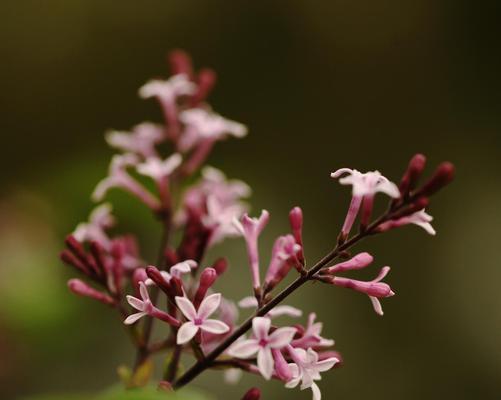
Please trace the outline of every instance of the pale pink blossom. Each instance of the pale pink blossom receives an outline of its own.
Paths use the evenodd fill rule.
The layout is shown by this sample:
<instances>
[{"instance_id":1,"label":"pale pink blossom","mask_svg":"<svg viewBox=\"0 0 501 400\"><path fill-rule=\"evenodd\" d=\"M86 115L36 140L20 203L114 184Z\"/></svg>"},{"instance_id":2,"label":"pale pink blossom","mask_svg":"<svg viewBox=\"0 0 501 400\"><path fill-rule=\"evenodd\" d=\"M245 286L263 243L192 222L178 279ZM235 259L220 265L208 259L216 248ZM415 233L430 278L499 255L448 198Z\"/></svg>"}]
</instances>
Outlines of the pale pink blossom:
<instances>
[{"instance_id":1,"label":"pale pink blossom","mask_svg":"<svg viewBox=\"0 0 501 400\"><path fill-rule=\"evenodd\" d=\"M332 279L332 284L342 287L349 288L368 295L377 314L383 316L383 311L379 299L393 296L395 294L391 289L389 285L380 281L386 276L391 268L387 266L382 268L378 276L373 280L367 282L337 276Z\"/></svg>"},{"instance_id":2,"label":"pale pink blossom","mask_svg":"<svg viewBox=\"0 0 501 400\"><path fill-rule=\"evenodd\" d=\"M204 332L215 334L223 334L229 331L230 328L224 322L214 319L207 318L218 309L221 301L221 294L217 293L206 297L202 302L197 311L193 304L188 298L177 296L175 299L177 305L187 320L179 329L177 335L177 344L184 344L190 341L200 330Z\"/></svg>"},{"instance_id":3,"label":"pale pink blossom","mask_svg":"<svg viewBox=\"0 0 501 400\"><path fill-rule=\"evenodd\" d=\"M332 369L339 360L334 357L322 360L319 360L318 354L312 349L305 350L300 348L294 348L289 345L288 348L289 353L294 363L289 364L293 378L284 385L288 388L293 388L301 383L300 388L302 390L309 388L311 388L313 395L313 400L321 400L321 393L319 388L315 381L322 379L320 373Z\"/></svg>"},{"instance_id":4,"label":"pale pink blossom","mask_svg":"<svg viewBox=\"0 0 501 400\"><path fill-rule=\"evenodd\" d=\"M296 318L302 316L302 310L288 305L277 305L265 315L270 318L274 318L282 316L287 316ZM251 308L258 308L258 302L256 298L252 296L249 296L242 299L238 302L239 307L244 309Z\"/></svg>"},{"instance_id":5,"label":"pale pink blossom","mask_svg":"<svg viewBox=\"0 0 501 400\"><path fill-rule=\"evenodd\" d=\"M167 80L152 80L143 85L139 90L140 97L147 98L156 97L163 103L173 104L179 96L185 96L194 94L196 90L196 85L191 81L187 75L183 74L178 74L171 77Z\"/></svg>"},{"instance_id":6,"label":"pale pink blossom","mask_svg":"<svg viewBox=\"0 0 501 400\"><path fill-rule=\"evenodd\" d=\"M272 249L272 255L265 279L265 284L272 285L272 286L279 282L293 265L299 263L297 257L302 248L301 245L297 244L293 235L289 234L277 238ZM284 266L288 266L284 272L283 270Z\"/></svg>"},{"instance_id":7,"label":"pale pink blossom","mask_svg":"<svg viewBox=\"0 0 501 400\"><path fill-rule=\"evenodd\" d=\"M324 325L320 322L315 322L316 317L316 313L310 313L308 318L308 322L306 328L301 337L292 341L291 345L296 348L302 348L304 349L322 347L330 347L335 344L334 340L328 339L321 336L321 332Z\"/></svg>"},{"instance_id":8,"label":"pale pink blossom","mask_svg":"<svg viewBox=\"0 0 501 400\"><path fill-rule=\"evenodd\" d=\"M269 380L273 374L274 366L274 360L272 354L272 349L282 349L290 343L296 331L294 327L285 327L279 328L269 334L271 326L271 319L264 317L255 317L252 322L253 330L253 338L237 342L228 350L228 354L237 358L246 359L257 353L257 365L260 372L265 379Z\"/></svg>"},{"instance_id":9,"label":"pale pink blossom","mask_svg":"<svg viewBox=\"0 0 501 400\"><path fill-rule=\"evenodd\" d=\"M72 235L80 242L86 242L95 241L99 243L104 249L109 250L111 243L111 241L106 232L106 230L114 226L115 222L115 219L111 213L112 211L112 207L110 203L106 203L98 206L92 211L89 217L89 221L85 223L79 223Z\"/></svg>"},{"instance_id":10,"label":"pale pink blossom","mask_svg":"<svg viewBox=\"0 0 501 400\"><path fill-rule=\"evenodd\" d=\"M153 210L157 210L160 206L158 199L154 196L143 186L137 181L129 175L126 168L138 165L139 160L136 155L129 153L121 155L115 155L112 159L109 169L108 176L98 183L92 195L93 201L101 201L104 197L109 189L116 187L117 188L121 188L136 196L138 198L150 208Z\"/></svg>"},{"instance_id":11,"label":"pale pink blossom","mask_svg":"<svg viewBox=\"0 0 501 400\"><path fill-rule=\"evenodd\" d=\"M229 136L240 138L244 137L247 133L247 128L242 124L225 118L220 115L208 110L200 108L193 108L180 113L179 119L185 126L185 131L180 139L179 146L182 151L187 151L204 141L213 142L224 139Z\"/></svg>"},{"instance_id":12,"label":"pale pink blossom","mask_svg":"<svg viewBox=\"0 0 501 400\"><path fill-rule=\"evenodd\" d=\"M106 140L109 145L126 153L133 153L145 158L158 156L154 146L163 140L165 133L165 128L160 125L148 122L144 122L133 127L132 132L120 131L109 131L106 135Z\"/></svg>"},{"instance_id":13,"label":"pale pink blossom","mask_svg":"<svg viewBox=\"0 0 501 400\"><path fill-rule=\"evenodd\" d=\"M414 224L424 229L427 233L431 235L435 235L436 231L431 224L433 217L426 213L425 209L423 209L408 216L405 216L395 220L390 220L383 223L378 227L378 231L382 232L398 227L410 224Z\"/></svg>"},{"instance_id":14,"label":"pale pink blossom","mask_svg":"<svg viewBox=\"0 0 501 400\"><path fill-rule=\"evenodd\" d=\"M176 153L163 160L156 157L151 157L147 158L144 162L136 166L137 172L141 174L152 178L155 182L160 182L171 175L174 170L181 164L182 158L180 154Z\"/></svg>"},{"instance_id":15,"label":"pale pink blossom","mask_svg":"<svg viewBox=\"0 0 501 400\"><path fill-rule=\"evenodd\" d=\"M243 236L247 245L247 250L251 272L253 288L257 290L260 286L259 258L258 247L258 237L268 222L269 220L269 212L263 209L259 218L252 218L245 214L240 221L234 219L234 224Z\"/></svg>"},{"instance_id":16,"label":"pale pink blossom","mask_svg":"<svg viewBox=\"0 0 501 400\"><path fill-rule=\"evenodd\" d=\"M349 208L342 230L343 235L347 236L351 229L362 204L363 201L362 225L367 225L371 216L375 194L379 192L384 193L393 198L400 198L400 193L398 187L392 182L385 177L381 175L379 171L373 171L362 173L356 169L342 168L330 174L332 178L338 178L341 185L352 185L352 199Z\"/></svg>"},{"instance_id":17,"label":"pale pink blossom","mask_svg":"<svg viewBox=\"0 0 501 400\"><path fill-rule=\"evenodd\" d=\"M134 297L129 295L126 297L129 304L140 312L129 315L124 321L124 325L125 324L129 325L134 323L144 316L148 315L162 320L166 322L175 327L179 326L179 321L170 315L162 311L155 307L151 301L149 296L148 291L144 282L139 282L139 288L141 299Z\"/></svg>"}]
</instances>

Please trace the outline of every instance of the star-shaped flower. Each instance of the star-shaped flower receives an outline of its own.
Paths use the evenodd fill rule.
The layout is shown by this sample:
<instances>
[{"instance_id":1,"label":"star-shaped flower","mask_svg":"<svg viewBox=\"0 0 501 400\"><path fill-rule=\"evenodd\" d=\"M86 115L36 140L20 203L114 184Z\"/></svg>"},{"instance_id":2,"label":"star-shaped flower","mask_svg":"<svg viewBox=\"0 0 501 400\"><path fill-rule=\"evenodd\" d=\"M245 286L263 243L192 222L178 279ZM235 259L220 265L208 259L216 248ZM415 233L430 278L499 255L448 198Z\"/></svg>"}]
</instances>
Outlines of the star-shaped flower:
<instances>
[{"instance_id":1,"label":"star-shaped flower","mask_svg":"<svg viewBox=\"0 0 501 400\"><path fill-rule=\"evenodd\" d=\"M188 298L179 296L175 298L176 303L179 308L188 321L181 325L177 334L177 344L184 344L190 341L200 330L214 334L222 334L228 332L230 328L224 323L218 320L207 318L216 311L220 304L221 300L221 294L217 293L206 297L202 302L197 311L193 304Z\"/></svg>"},{"instance_id":2,"label":"star-shaped flower","mask_svg":"<svg viewBox=\"0 0 501 400\"><path fill-rule=\"evenodd\" d=\"M274 360L272 354L272 349L281 349L290 343L293 337L296 332L296 328L290 327L286 327L278 328L270 334L271 320L265 317L255 317L252 322L253 330L253 338L240 341L234 344L228 351L231 356L244 359L248 358L257 353L257 365L260 372L265 379L269 380L273 374L274 366Z\"/></svg>"}]
</instances>

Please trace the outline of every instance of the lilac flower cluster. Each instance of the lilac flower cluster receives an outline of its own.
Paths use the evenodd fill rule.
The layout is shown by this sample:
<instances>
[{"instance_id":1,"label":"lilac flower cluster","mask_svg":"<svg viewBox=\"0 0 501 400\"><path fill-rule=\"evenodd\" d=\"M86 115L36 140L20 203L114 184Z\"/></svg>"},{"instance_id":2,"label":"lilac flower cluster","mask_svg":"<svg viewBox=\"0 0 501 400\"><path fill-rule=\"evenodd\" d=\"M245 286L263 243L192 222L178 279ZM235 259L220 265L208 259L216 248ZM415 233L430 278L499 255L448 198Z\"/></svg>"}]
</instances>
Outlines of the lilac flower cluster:
<instances>
[{"instance_id":1,"label":"lilac flower cluster","mask_svg":"<svg viewBox=\"0 0 501 400\"><path fill-rule=\"evenodd\" d=\"M304 326L298 323L281 326L276 324L277 317L300 318L304 312L280 302L308 281L318 281L367 294L377 314L383 315L380 299L390 297L396 293L383 281L391 267L384 266L373 281L359 281L343 275L348 272L369 267L374 257L365 251L351 256L349 249L363 238L409 224L416 224L434 236L432 217L425 211L430 197L453 179L454 169L450 163L442 163L429 180L418 186L426 161L423 155L413 157L398 186L376 171L362 173L356 169L341 168L330 175L341 184L352 186L352 199L334 249L313 266L307 269L303 241L303 212L298 206L289 213L290 232L276 238L265 274L260 266L259 237L270 220L270 213L264 209L258 217L250 217L245 199L250 195L250 188L241 181L227 179L223 172L204 164L215 144L231 136L240 138L248 134L245 126L215 113L206 101L217 77L210 68L195 72L187 53L174 50L169 58L172 75L168 80L152 80L139 89L141 98L156 98L165 118L164 126L147 122L135 126L130 132L114 131L106 133L106 141L119 152L112 158L107 176L98 184L92 195L93 200L101 203L110 189L118 188L131 194L152 211L164 227L159 256L153 265L143 259L135 235L111 235L116 222L110 203L102 203L92 212L88 222L81 223L66 240L66 249L61 252L61 260L77 269L86 279L71 279L68 283L70 290L76 294L94 299L118 310L131 335L137 354L132 377L156 354L164 350L169 350L168 364L159 387L173 390L182 387L208 368L226 369L225 379L234 381L242 370L280 381L288 388L312 389L314 400L320 400L321 394L317 383L323 373L341 364L341 355L333 349L334 341L322 336L322 323L316 321L316 313L310 313ZM247 250L252 292L235 304L212 288L228 268L227 258L205 261L206 251L226 238L242 236ZM377 192L390 197L388 211L373 219L373 206ZM170 326L170 334L160 342L152 342L153 323L155 319ZM178 374L181 353L192 354L196 363L183 374ZM295 281L275 295L275 288L292 273L296 275ZM252 314L244 323L238 324L239 309L252 309ZM248 400L260 398L260 389L252 388L243 397ZM351 234L358 216L361 221L357 233ZM180 240L173 240L172 232L180 232ZM137 380L130 378L127 386L137 385ZM159 295L165 296L166 306L162 306ZM170 149L166 156L160 149ZM195 175L200 178L190 185Z\"/></svg>"}]
</instances>

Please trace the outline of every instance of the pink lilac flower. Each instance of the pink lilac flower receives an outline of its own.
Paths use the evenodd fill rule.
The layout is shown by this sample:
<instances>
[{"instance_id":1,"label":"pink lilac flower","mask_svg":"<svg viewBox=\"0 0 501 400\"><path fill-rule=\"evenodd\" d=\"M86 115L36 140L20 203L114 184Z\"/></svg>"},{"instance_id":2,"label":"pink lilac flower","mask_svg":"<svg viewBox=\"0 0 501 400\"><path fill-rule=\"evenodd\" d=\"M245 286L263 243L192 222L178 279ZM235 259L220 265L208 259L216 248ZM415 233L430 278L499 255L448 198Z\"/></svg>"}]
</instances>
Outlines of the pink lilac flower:
<instances>
[{"instance_id":1,"label":"pink lilac flower","mask_svg":"<svg viewBox=\"0 0 501 400\"><path fill-rule=\"evenodd\" d=\"M298 255L302 249L301 245L297 244L294 236L289 234L289 235L280 236L276 240L273 247L272 254L270 262L265 279L265 284L270 289L283 279L287 274L292 266L295 264L299 264Z\"/></svg>"},{"instance_id":2,"label":"pink lilac flower","mask_svg":"<svg viewBox=\"0 0 501 400\"><path fill-rule=\"evenodd\" d=\"M123 323L129 325L134 323L144 316L148 315L162 320L175 327L179 326L179 321L170 315L160 310L153 305L150 299L146 286L143 282L139 282L139 287L141 299L134 297L129 295L126 297L129 304L140 312L132 314L125 319Z\"/></svg>"},{"instance_id":3,"label":"pink lilac flower","mask_svg":"<svg viewBox=\"0 0 501 400\"><path fill-rule=\"evenodd\" d=\"M288 348L289 353L294 363L289 364L293 378L284 385L288 388L295 388L300 382L301 384L300 389L303 390L307 388L311 388L313 395L313 400L321 400L321 392L315 381L322 379L320 373L330 370L339 360L334 357L322 360L319 360L319 356L314 350L310 349L306 350L298 348L294 348L289 345Z\"/></svg>"},{"instance_id":4,"label":"pink lilac flower","mask_svg":"<svg viewBox=\"0 0 501 400\"><path fill-rule=\"evenodd\" d=\"M402 226L410 224L414 224L424 229L428 234L433 235L437 234L435 230L431 224L433 217L426 213L427 212L423 209L410 215L399 218L395 220L390 220L383 223L378 227L378 232L384 232L391 229Z\"/></svg>"},{"instance_id":5,"label":"pink lilac flower","mask_svg":"<svg viewBox=\"0 0 501 400\"><path fill-rule=\"evenodd\" d=\"M157 153L155 149L155 145L161 142L164 138L165 129L161 125L145 122L133 127L132 132L118 131L111 131L106 134L106 140L109 145L122 151L125 153L131 153L136 154L146 159L150 157L158 157Z\"/></svg>"},{"instance_id":6,"label":"pink lilac flower","mask_svg":"<svg viewBox=\"0 0 501 400\"><path fill-rule=\"evenodd\" d=\"M301 337L292 341L291 344L294 348L302 348L304 349L322 347L330 347L335 344L334 340L328 339L321 336L321 332L324 325L320 322L315 322L316 317L316 313L310 313L308 318L308 322L306 328L303 333Z\"/></svg>"},{"instance_id":7,"label":"pink lilac flower","mask_svg":"<svg viewBox=\"0 0 501 400\"><path fill-rule=\"evenodd\" d=\"M343 185L352 185L352 199L349 208L342 230L343 236L347 237L352 227L363 201L362 225L367 225L369 221L372 212L374 197L377 192L382 192L393 198L400 198L400 191L396 185L385 177L381 175L379 171L374 171L362 173L355 169L342 168L330 174L332 178L339 178L339 182Z\"/></svg>"},{"instance_id":8,"label":"pink lilac flower","mask_svg":"<svg viewBox=\"0 0 501 400\"><path fill-rule=\"evenodd\" d=\"M296 318L302 316L302 310L296 308L291 306L285 305L276 306L266 314L267 317L272 318L283 316L295 317ZM256 298L252 296L249 296L242 299L238 302L239 307L244 308L258 308L258 302Z\"/></svg>"},{"instance_id":9,"label":"pink lilac flower","mask_svg":"<svg viewBox=\"0 0 501 400\"><path fill-rule=\"evenodd\" d=\"M108 176L99 182L92 195L93 201L99 201L103 199L109 189L116 187L124 189L137 197L152 210L157 210L160 206L158 199L139 183L128 174L127 167L136 166L139 161L137 156L129 153L121 155L114 155L110 164Z\"/></svg>"},{"instance_id":10,"label":"pink lilac flower","mask_svg":"<svg viewBox=\"0 0 501 400\"><path fill-rule=\"evenodd\" d=\"M175 300L177 305L188 321L181 325L177 334L177 344L184 344L190 341L200 330L214 334L223 334L229 331L228 325L221 321L213 319L208 319L208 317L216 311L220 304L221 300L221 294L217 293L204 298L197 311L192 302L185 297L176 296Z\"/></svg>"},{"instance_id":11,"label":"pink lilac flower","mask_svg":"<svg viewBox=\"0 0 501 400\"><path fill-rule=\"evenodd\" d=\"M179 118L181 122L185 124L185 131L180 139L179 145L181 150L185 152L202 142L206 141L213 142L224 139L228 136L233 136L239 138L244 137L247 133L247 128L242 124L225 118L213 112L200 108L194 108L181 112Z\"/></svg>"},{"instance_id":12,"label":"pink lilac flower","mask_svg":"<svg viewBox=\"0 0 501 400\"><path fill-rule=\"evenodd\" d=\"M78 225L72 235L80 242L89 242L94 241L98 242L101 246L107 250L109 250L111 242L105 231L115 225L115 219L111 213L112 211L112 206L108 203L100 205L93 210L90 215L88 223L82 223Z\"/></svg>"},{"instance_id":13,"label":"pink lilac flower","mask_svg":"<svg viewBox=\"0 0 501 400\"><path fill-rule=\"evenodd\" d=\"M234 223L237 228L244 237L247 245L247 250L251 271L253 288L256 290L260 287L259 256L258 251L258 237L268 222L269 220L269 212L263 209L259 218L250 218L246 213L241 219L241 221L235 220Z\"/></svg>"},{"instance_id":14,"label":"pink lilac flower","mask_svg":"<svg viewBox=\"0 0 501 400\"><path fill-rule=\"evenodd\" d=\"M337 264L322 271L324 273L335 274L351 270L355 270L364 268L371 264L374 259L372 255L366 252L362 252L354 256L348 260Z\"/></svg>"},{"instance_id":15,"label":"pink lilac flower","mask_svg":"<svg viewBox=\"0 0 501 400\"><path fill-rule=\"evenodd\" d=\"M378 276L374 280L366 282L342 277L334 277L331 282L335 285L351 289L368 295L373 305L375 312L379 315L383 316L383 311L379 299L393 296L395 294L391 289L389 285L380 281L387 275L391 268L387 266L382 268Z\"/></svg>"},{"instance_id":16,"label":"pink lilac flower","mask_svg":"<svg viewBox=\"0 0 501 400\"><path fill-rule=\"evenodd\" d=\"M162 161L160 158L154 157L147 158L146 161L136 166L137 171L141 174L152 178L155 182L160 183L172 173L182 162L182 158L180 154L176 153L166 159Z\"/></svg>"},{"instance_id":17,"label":"pink lilac flower","mask_svg":"<svg viewBox=\"0 0 501 400\"><path fill-rule=\"evenodd\" d=\"M278 328L270 334L271 320L265 317L255 317L252 322L253 330L253 338L236 342L227 352L233 357L244 359L248 358L257 353L257 365L260 372L265 379L269 380L273 374L274 366L274 360L272 354L272 349L281 349L290 343L297 329L291 327L286 327Z\"/></svg>"}]
</instances>

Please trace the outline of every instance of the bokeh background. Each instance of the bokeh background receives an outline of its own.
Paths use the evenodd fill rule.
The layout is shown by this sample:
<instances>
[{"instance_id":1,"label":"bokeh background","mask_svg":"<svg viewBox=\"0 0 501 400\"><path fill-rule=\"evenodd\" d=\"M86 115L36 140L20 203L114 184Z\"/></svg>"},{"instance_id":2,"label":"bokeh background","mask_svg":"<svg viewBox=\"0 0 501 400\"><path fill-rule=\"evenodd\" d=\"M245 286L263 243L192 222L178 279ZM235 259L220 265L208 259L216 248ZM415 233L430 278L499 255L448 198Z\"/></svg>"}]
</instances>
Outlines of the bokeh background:
<instances>
[{"instance_id":1,"label":"bokeh background","mask_svg":"<svg viewBox=\"0 0 501 400\"><path fill-rule=\"evenodd\" d=\"M332 182L328 173L342 166L379 170L397 180L410 156L417 151L427 154L431 165L446 159L457 164L457 181L437 197L431 208L438 234L434 239L412 226L370 241L358 248L374 252L377 266L392 265L388 280L398 295L384 302L385 318L376 317L366 296L313 284L290 299L290 303L317 312L345 358L345 367L325 375L321 385L325 398L350 399L498 399L501 394L501 265L500 261L501 193L501 61L499 45L501 9L499 1L448 0L260 1L214 1L6 0L0 4L1 143L0 182L0 399L10 399L42 393L98 392L117 382L116 365L132 361L132 352L119 320L102 306L69 294L64 281L73 274L57 260L63 238L93 208L88 195L105 172L111 153L101 135L108 128L126 129L143 120L161 120L155 103L138 100L137 88L152 76L166 76L165 54L171 48L184 48L192 54L198 66L215 67L220 78L211 100L216 110L249 126L251 134L243 140L220 143L210 162L253 186L253 211L266 207L273 217L262 242L263 256L268 256L274 235L287 231L287 210L298 203L304 208L307 258L314 262L332 246L349 200L349 191ZM236 399L251 385L263 385L265 399L305 399L312 394L284 390L281 384L247 376L236 388L223 384L219 373L209 373L195 383L216 398ZM145 254L154 254L159 231L146 211L127 197L112 193L123 229L140 232ZM214 250L213 254L229 254L233 269L219 288L237 300L248 293L243 242L233 241Z\"/></svg>"}]
</instances>

